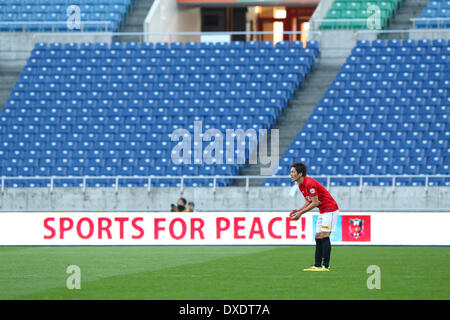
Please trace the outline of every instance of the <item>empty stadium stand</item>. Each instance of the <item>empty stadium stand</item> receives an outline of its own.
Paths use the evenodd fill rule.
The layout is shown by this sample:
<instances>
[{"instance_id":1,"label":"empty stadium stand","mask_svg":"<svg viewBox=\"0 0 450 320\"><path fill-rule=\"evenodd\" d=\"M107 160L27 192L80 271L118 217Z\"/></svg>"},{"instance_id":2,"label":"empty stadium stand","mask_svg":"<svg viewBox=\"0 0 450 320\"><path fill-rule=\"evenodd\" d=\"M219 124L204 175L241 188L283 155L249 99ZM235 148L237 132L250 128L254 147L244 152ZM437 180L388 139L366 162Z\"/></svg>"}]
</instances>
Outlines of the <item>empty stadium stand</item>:
<instances>
[{"instance_id":1,"label":"empty stadium stand","mask_svg":"<svg viewBox=\"0 0 450 320\"><path fill-rule=\"evenodd\" d=\"M423 20L420 19L416 21L416 28L450 28L450 1L446 0L433 0L429 1L426 7L422 12L420 18L423 18Z\"/></svg>"},{"instance_id":2,"label":"empty stadium stand","mask_svg":"<svg viewBox=\"0 0 450 320\"><path fill-rule=\"evenodd\" d=\"M69 3L65 0L0 0L0 32L18 32L22 31L31 32L64 31L118 31L128 13L131 0L74 0ZM74 28L67 23L69 15L77 11L68 11L69 6L77 6L81 24L78 28Z\"/></svg>"},{"instance_id":3,"label":"empty stadium stand","mask_svg":"<svg viewBox=\"0 0 450 320\"><path fill-rule=\"evenodd\" d=\"M235 41L228 43L201 43L197 42L151 43L122 42L104 43L37 43L0 115L0 159L1 175L8 177L29 177L29 180L6 180L6 187L46 187L50 181L34 177L73 177L55 181L55 187L70 187L83 185L83 176L103 177L105 179L88 181L87 186L112 186L116 176L159 176L236 175L239 164L206 164L174 165L170 159L173 146L170 135L175 129L184 128L192 133L194 121L203 121L204 130L210 128L225 129L271 128L311 69L320 53L316 42L310 42L305 50L302 42L280 42L274 47L273 42L244 42ZM179 179L152 180L154 186L174 186L180 184ZM148 183L147 179L121 180L124 186L142 186ZM185 185L202 186L211 184L213 179L185 180ZM229 179L217 181L218 186L230 184Z\"/></svg>"},{"instance_id":4,"label":"empty stadium stand","mask_svg":"<svg viewBox=\"0 0 450 320\"><path fill-rule=\"evenodd\" d=\"M344 65L302 129L281 158L278 175L287 175L293 161L302 161L309 165L310 175L344 176L353 175L374 175L364 179L363 184L384 186L392 185L393 178L376 177L383 175L405 175L394 180L396 186L424 185L426 180L413 177L419 175L448 175L450 171L450 147L448 143L450 135L450 67L449 63L450 43L446 40L377 40L372 42L368 41L359 41ZM356 186L360 184L360 177L332 179L331 185L344 186ZM439 186L450 185L450 179L437 177L429 180L429 185ZM277 180L268 180L261 185L291 185L289 179L281 178Z\"/></svg>"},{"instance_id":5,"label":"empty stadium stand","mask_svg":"<svg viewBox=\"0 0 450 320\"><path fill-rule=\"evenodd\" d=\"M336 29L364 29L368 28L367 23L367 18L374 15L379 9L380 27L383 29L389 26L392 20L392 18L396 16L398 10L401 6L403 0L379 0L369 1L347 0L336 0L328 11L324 21L322 23L320 28L323 30Z\"/></svg>"}]
</instances>

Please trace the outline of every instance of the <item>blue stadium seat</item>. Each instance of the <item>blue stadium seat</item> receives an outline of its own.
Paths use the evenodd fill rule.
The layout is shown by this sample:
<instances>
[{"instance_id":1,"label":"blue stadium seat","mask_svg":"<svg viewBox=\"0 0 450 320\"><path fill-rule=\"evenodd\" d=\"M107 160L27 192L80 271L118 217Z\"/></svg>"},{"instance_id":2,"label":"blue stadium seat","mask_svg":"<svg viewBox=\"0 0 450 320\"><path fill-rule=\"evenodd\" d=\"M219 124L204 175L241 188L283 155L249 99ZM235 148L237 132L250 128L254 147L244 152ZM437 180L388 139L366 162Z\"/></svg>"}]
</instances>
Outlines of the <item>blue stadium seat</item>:
<instances>
[{"instance_id":1,"label":"blue stadium seat","mask_svg":"<svg viewBox=\"0 0 450 320\"><path fill-rule=\"evenodd\" d=\"M450 161L448 145L449 134L443 133L448 127L448 109L442 99L447 99L448 81L443 78L445 62L440 60L443 52L448 49L448 42L440 40L388 40L387 42L379 41L359 41L329 88L291 145L291 149L301 150L304 154L312 141L319 140L323 149L324 142L330 150L330 154L335 154L339 150L340 157L329 157L327 162L314 149L312 166L317 174L336 174L347 175L352 174L373 175L396 174L429 174L450 173L443 163ZM388 180L374 178L365 182L371 185L391 185ZM423 185L418 179L410 179L399 183L406 185ZM347 185L345 179L335 181L333 185ZM337 135L334 144L329 143L332 132ZM335 173L333 169L333 161L339 164Z\"/></svg>"},{"instance_id":2,"label":"blue stadium seat","mask_svg":"<svg viewBox=\"0 0 450 320\"><path fill-rule=\"evenodd\" d=\"M43 157L19 158L20 162L2 165L2 173L9 175L44 175L71 176L158 175L200 174L200 166L193 170L170 165L171 143L167 140L175 129L185 128L193 132L193 121L201 120L205 130L214 127L222 130L240 128L270 128L290 100L314 62L315 52L299 49L295 60L284 44L275 49L272 43L257 43L247 46L243 41L213 45L206 43L126 43L114 42L110 44L85 42L80 44L38 43L0 116L3 156L13 160L8 150L13 142L16 150L45 150L51 152ZM100 20L109 16L107 6L116 2L103 1L92 4L103 8L105 13L95 15L95 10L88 1L82 5L85 11ZM240 165L212 166L209 174L235 175ZM249 67L250 59L243 55L245 49L252 50L252 54L260 58L258 66ZM115 183L107 179L88 182L89 186L110 186ZM177 186L179 182L170 179L153 183L160 186ZM135 179L119 183L123 186L133 186L148 183ZM191 184L210 186L212 181L208 179ZM54 186L73 186L78 182L59 182ZM219 180L217 185L229 185L231 180ZM68 68L63 76L57 68ZM39 81L44 75L49 77L44 81ZM27 181L19 184L26 187ZM39 162L30 161L41 158Z\"/></svg>"}]
</instances>

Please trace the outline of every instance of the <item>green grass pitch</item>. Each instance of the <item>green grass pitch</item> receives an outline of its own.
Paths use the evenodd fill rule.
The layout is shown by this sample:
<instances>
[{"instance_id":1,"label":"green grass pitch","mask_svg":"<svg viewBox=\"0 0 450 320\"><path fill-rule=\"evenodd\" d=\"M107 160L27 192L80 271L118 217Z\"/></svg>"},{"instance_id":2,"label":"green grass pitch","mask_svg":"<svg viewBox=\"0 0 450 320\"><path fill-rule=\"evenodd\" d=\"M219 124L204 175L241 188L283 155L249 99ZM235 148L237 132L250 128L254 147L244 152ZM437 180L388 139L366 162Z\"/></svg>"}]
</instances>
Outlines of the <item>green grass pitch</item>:
<instances>
[{"instance_id":1,"label":"green grass pitch","mask_svg":"<svg viewBox=\"0 0 450 320\"><path fill-rule=\"evenodd\" d=\"M0 247L0 299L122 299L181 300L188 299L217 300L240 299L259 300L352 299L361 300L384 299L450 299L450 247L392 247L334 246L332 250L331 272L303 272L302 269L313 264L314 246L135 246L131 247ZM65 272L69 265L78 265L81 271L81 289L69 290L66 286L67 279L70 275ZM367 289L367 279L372 275L367 273L369 265L378 265L381 273L381 289Z\"/></svg>"}]
</instances>

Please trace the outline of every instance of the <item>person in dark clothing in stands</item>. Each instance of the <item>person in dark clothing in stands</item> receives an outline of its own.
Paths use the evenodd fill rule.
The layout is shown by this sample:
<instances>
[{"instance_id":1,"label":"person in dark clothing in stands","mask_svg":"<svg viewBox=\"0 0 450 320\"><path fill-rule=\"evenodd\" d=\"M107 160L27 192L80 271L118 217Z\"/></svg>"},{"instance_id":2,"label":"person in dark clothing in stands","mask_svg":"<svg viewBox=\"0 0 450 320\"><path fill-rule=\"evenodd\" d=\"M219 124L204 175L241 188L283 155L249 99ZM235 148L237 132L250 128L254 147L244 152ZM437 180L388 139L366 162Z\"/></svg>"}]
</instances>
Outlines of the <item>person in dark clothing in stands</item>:
<instances>
[{"instance_id":1,"label":"person in dark clothing in stands","mask_svg":"<svg viewBox=\"0 0 450 320\"><path fill-rule=\"evenodd\" d=\"M171 207L171 212L182 212L186 210L186 208L187 200L185 198L181 197L178 201L176 206L172 204Z\"/></svg>"}]
</instances>

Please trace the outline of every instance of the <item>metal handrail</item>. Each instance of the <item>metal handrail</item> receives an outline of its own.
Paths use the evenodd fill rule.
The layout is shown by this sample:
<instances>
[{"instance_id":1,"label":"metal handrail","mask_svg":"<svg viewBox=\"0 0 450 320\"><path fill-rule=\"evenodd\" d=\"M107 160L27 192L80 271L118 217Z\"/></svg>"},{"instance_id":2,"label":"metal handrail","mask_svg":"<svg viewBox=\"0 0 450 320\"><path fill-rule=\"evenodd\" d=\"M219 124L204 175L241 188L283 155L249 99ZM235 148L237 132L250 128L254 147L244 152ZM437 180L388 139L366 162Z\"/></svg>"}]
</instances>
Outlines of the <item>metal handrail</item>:
<instances>
[{"instance_id":1,"label":"metal handrail","mask_svg":"<svg viewBox=\"0 0 450 320\"><path fill-rule=\"evenodd\" d=\"M409 20L413 22L413 27L416 28L416 22L419 21L438 21L438 23L437 27L440 28L440 22L443 21L450 21L450 18L448 17L436 17L432 18L426 17L421 17L417 18L410 18Z\"/></svg>"},{"instance_id":2,"label":"metal handrail","mask_svg":"<svg viewBox=\"0 0 450 320\"><path fill-rule=\"evenodd\" d=\"M108 33L114 36L121 35L183 35L181 36L202 35L272 35L276 32L272 31L229 31L231 32L225 31L217 31L213 32L114 32ZM306 32L298 31L285 31L279 32L285 35L316 34L321 34L321 31L304 31ZM69 34L63 32L58 32L54 33L51 33L51 35L66 36ZM93 34L102 34L102 32L90 32ZM35 24L34 22L30 24Z\"/></svg>"},{"instance_id":3,"label":"metal handrail","mask_svg":"<svg viewBox=\"0 0 450 320\"><path fill-rule=\"evenodd\" d=\"M120 180L147 180L148 193L151 191L151 180L180 180L181 183L179 188L182 190L185 188L184 181L187 180L213 179L213 190L215 191L217 187L217 180L225 179L236 180L245 180L245 188L248 193L249 189L249 182L253 179L290 179L290 176L286 175L257 176L253 175L245 176L220 175L208 176L204 175L190 176L185 175L179 176L172 176L168 175L162 176L137 176L49 176L17 177L1 176L1 193L3 194L6 188L5 183L8 180L50 180L50 191L54 191L54 184L55 180L81 180L83 184L79 187L85 192L87 187L86 184L87 180L115 180L114 187L116 192L118 192ZM406 179L413 178L425 180L425 186L428 190L430 179L446 178L450 178L450 174L438 175L412 175L408 174L402 175L378 175L372 174L370 175L311 175L316 179L326 179L326 186L329 188L333 179L358 179L359 185L355 186L362 190L364 179L383 179L387 178L392 179L392 188L395 188L397 179Z\"/></svg>"},{"instance_id":4,"label":"metal handrail","mask_svg":"<svg viewBox=\"0 0 450 320\"><path fill-rule=\"evenodd\" d=\"M170 38L177 36L235 36L239 35L258 36L258 41L262 41L262 36L267 35L274 35L275 31L239 31L225 32L219 31L221 32L85 32L81 33L67 32L39 32L33 34L33 44L40 41L36 41L36 37L52 37L52 41L54 41L54 37L67 37L72 40L80 36L102 36L107 35L112 37L110 38L121 36L139 36L140 42L145 42L144 39L149 36L163 36L168 38L169 42L173 42ZM311 36L315 36L315 40L320 39L321 31L283 31L281 34L289 36L289 41L292 41L293 35L307 35L309 40Z\"/></svg>"},{"instance_id":5,"label":"metal handrail","mask_svg":"<svg viewBox=\"0 0 450 320\"><path fill-rule=\"evenodd\" d=\"M408 20L413 21L426 21L431 20L429 21L440 20L449 21L450 19L450 17L432 17L434 18L428 17L421 17L417 18L411 18Z\"/></svg>"},{"instance_id":6,"label":"metal handrail","mask_svg":"<svg viewBox=\"0 0 450 320\"><path fill-rule=\"evenodd\" d=\"M28 24L32 25L41 24L67 24L67 21L45 21L39 20L41 21L0 21L1 26L2 25L19 24ZM103 20L99 21L94 20L91 20L87 21L82 21L78 22L82 25L85 24L112 24L112 22Z\"/></svg>"},{"instance_id":7,"label":"metal handrail","mask_svg":"<svg viewBox=\"0 0 450 320\"><path fill-rule=\"evenodd\" d=\"M162 176L158 175L147 175L143 176L141 175L125 176L121 175L109 176L101 175L103 176L94 176L84 175L82 176L32 176L28 177L24 176L1 176L1 179L10 180L44 180L48 179L63 180L73 179L77 180L88 179L98 180L111 179L149 179L147 178L156 179L211 179L215 178L220 179L281 179L290 178L290 175L243 175L241 176L229 175L166 175ZM450 174L436 174L432 175L426 174L420 174L416 175L412 174L396 175L387 174L383 175L374 174L360 175L341 175L338 174L334 175L312 175L310 176L318 179L325 178L337 179L348 178L394 178L392 177L401 178L450 178Z\"/></svg>"},{"instance_id":8,"label":"metal handrail","mask_svg":"<svg viewBox=\"0 0 450 320\"><path fill-rule=\"evenodd\" d=\"M355 19L349 18L324 18L320 19L311 19L310 22L311 26L309 27L313 30L317 29L317 24L321 24L324 22L330 22L341 23L343 24L347 22L363 22L367 21L367 18L353 18Z\"/></svg>"},{"instance_id":9,"label":"metal handrail","mask_svg":"<svg viewBox=\"0 0 450 320\"><path fill-rule=\"evenodd\" d=\"M441 39L442 35L450 36L450 29L401 29L397 30L357 30L354 35L355 40L363 39L367 39L367 35L377 36L381 34L405 34L409 38L411 34L424 34L431 35L433 39L436 34L436 39Z\"/></svg>"},{"instance_id":10,"label":"metal handrail","mask_svg":"<svg viewBox=\"0 0 450 320\"><path fill-rule=\"evenodd\" d=\"M323 21L332 22L342 22L340 21L347 22L351 22L356 21L360 22L367 21L367 19L365 18L353 18L355 19L349 18L324 18L322 19L316 19L313 21L318 22L325 22Z\"/></svg>"}]
</instances>

